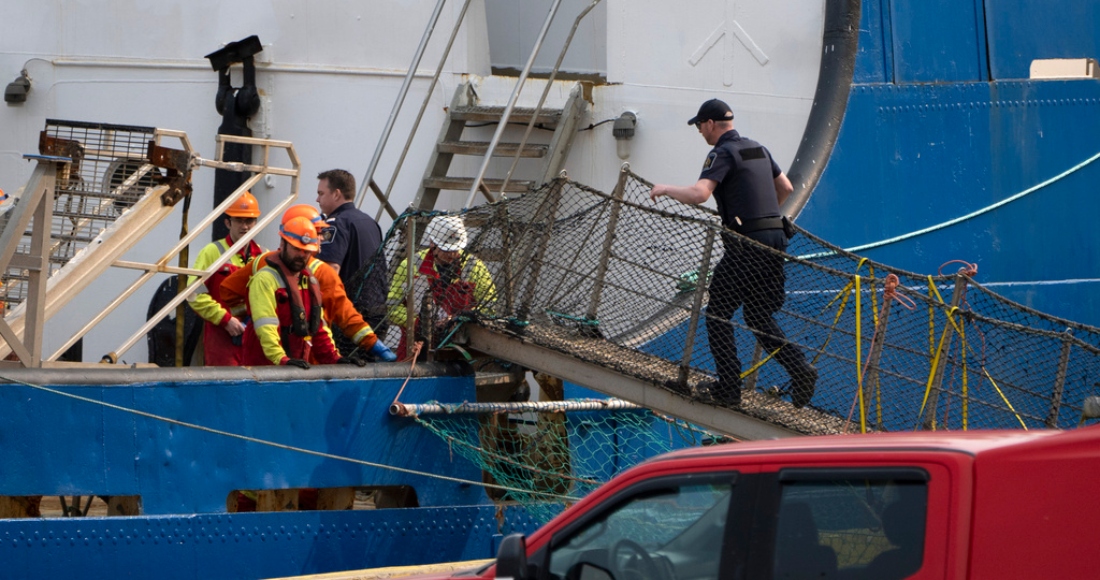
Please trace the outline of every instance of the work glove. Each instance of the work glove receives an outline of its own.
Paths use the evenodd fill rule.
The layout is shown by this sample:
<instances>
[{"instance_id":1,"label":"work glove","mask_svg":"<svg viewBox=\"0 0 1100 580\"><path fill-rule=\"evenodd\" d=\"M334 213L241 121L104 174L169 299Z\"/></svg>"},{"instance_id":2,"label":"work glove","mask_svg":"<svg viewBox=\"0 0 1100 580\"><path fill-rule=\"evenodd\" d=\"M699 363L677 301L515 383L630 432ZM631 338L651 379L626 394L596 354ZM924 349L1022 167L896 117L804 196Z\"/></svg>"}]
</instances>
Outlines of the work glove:
<instances>
[{"instance_id":1,"label":"work glove","mask_svg":"<svg viewBox=\"0 0 1100 580\"><path fill-rule=\"evenodd\" d=\"M373 356L375 360L383 362L393 362L397 360L396 356L380 339L368 350L369 354Z\"/></svg>"},{"instance_id":2,"label":"work glove","mask_svg":"<svg viewBox=\"0 0 1100 580\"><path fill-rule=\"evenodd\" d=\"M338 365L339 364L345 364L349 365L353 364L362 367L366 365L367 361L359 357L341 357L336 361Z\"/></svg>"},{"instance_id":3,"label":"work glove","mask_svg":"<svg viewBox=\"0 0 1100 580\"><path fill-rule=\"evenodd\" d=\"M310 369L310 364L306 361L301 359L297 359L287 358L283 363L284 366L291 366L296 367L302 369Z\"/></svg>"}]
</instances>

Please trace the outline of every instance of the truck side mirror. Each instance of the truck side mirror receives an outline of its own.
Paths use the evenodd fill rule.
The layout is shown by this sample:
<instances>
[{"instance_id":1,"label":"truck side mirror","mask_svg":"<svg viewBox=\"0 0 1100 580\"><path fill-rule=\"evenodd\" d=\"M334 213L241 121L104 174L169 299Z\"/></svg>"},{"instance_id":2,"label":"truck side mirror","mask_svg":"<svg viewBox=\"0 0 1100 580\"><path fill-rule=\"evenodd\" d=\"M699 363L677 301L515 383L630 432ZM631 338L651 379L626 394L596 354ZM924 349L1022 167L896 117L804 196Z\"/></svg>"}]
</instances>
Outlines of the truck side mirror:
<instances>
[{"instance_id":1,"label":"truck side mirror","mask_svg":"<svg viewBox=\"0 0 1100 580\"><path fill-rule=\"evenodd\" d=\"M528 580L528 572L525 535L516 533L508 535L502 539L498 552L496 564L496 579L501 580Z\"/></svg>"}]
</instances>

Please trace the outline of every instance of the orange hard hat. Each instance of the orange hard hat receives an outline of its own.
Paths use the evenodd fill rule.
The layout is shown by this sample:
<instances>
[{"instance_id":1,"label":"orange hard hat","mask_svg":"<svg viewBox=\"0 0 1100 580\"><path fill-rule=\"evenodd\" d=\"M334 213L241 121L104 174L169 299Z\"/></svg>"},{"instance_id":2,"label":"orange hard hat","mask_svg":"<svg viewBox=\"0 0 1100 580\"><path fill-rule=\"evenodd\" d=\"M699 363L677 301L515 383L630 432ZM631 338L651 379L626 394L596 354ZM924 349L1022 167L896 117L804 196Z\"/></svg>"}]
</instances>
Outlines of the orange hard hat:
<instances>
[{"instance_id":1,"label":"orange hard hat","mask_svg":"<svg viewBox=\"0 0 1100 580\"><path fill-rule=\"evenodd\" d=\"M316 208L307 204L297 204L287 209L284 213L281 219L281 223L285 224L290 220L296 217L305 217L311 221L317 230L318 234L322 241L329 241L332 237L332 232L333 225L326 222Z\"/></svg>"},{"instance_id":2,"label":"orange hard hat","mask_svg":"<svg viewBox=\"0 0 1100 580\"><path fill-rule=\"evenodd\" d=\"M257 199L247 190L224 212L231 217L244 218L257 218L261 215Z\"/></svg>"},{"instance_id":3,"label":"orange hard hat","mask_svg":"<svg viewBox=\"0 0 1100 580\"><path fill-rule=\"evenodd\" d=\"M317 228L326 227L330 226L324 222L319 211L313 206L306 204L296 204L285 211L281 219L281 223L284 224L295 217L305 217L311 221Z\"/></svg>"},{"instance_id":4,"label":"orange hard hat","mask_svg":"<svg viewBox=\"0 0 1100 580\"><path fill-rule=\"evenodd\" d=\"M299 216L290 219L285 223L280 226L280 236L290 244L300 249L315 253L319 251L319 238L316 229L309 219L303 216Z\"/></svg>"}]
</instances>

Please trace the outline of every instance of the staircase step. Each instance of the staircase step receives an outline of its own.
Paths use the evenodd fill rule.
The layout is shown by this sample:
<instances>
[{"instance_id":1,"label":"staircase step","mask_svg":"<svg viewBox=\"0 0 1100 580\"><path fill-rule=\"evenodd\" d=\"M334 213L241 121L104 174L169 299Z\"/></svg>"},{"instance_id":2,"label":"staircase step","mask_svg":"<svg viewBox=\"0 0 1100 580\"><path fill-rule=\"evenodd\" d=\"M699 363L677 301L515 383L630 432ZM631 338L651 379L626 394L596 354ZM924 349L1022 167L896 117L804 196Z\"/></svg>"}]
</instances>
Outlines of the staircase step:
<instances>
[{"instance_id":1,"label":"staircase step","mask_svg":"<svg viewBox=\"0 0 1100 580\"><path fill-rule=\"evenodd\" d=\"M488 106L476 106L474 107L458 107L451 109L450 116L452 120L458 120L480 122L500 122L506 107ZM540 113L536 122L545 125L555 125L561 119L562 111L558 109L543 109ZM533 108L517 108L513 108L509 121L515 123L529 123L535 112Z\"/></svg>"},{"instance_id":2,"label":"staircase step","mask_svg":"<svg viewBox=\"0 0 1100 580\"><path fill-rule=\"evenodd\" d=\"M489 142L459 141L444 141L437 146L440 153L483 156L488 149ZM527 158L540 158L545 156L549 150L549 146L545 144L526 144L520 152L520 157ZM519 143L498 143L494 151L494 157L514 157L519 147Z\"/></svg>"},{"instance_id":3,"label":"staircase step","mask_svg":"<svg viewBox=\"0 0 1100 580\"><path fill-rule=\"evenodd\" d=\"M426 178L423 183L424 188L444 190L469 190L474 182L474 177L434 177ZM510 180L504 192L511 193L525 193L535 184L531 180ZM486 178L482 181L494 193L499 191L503 180L498 178Z\"/></svg>"}]
</instances>

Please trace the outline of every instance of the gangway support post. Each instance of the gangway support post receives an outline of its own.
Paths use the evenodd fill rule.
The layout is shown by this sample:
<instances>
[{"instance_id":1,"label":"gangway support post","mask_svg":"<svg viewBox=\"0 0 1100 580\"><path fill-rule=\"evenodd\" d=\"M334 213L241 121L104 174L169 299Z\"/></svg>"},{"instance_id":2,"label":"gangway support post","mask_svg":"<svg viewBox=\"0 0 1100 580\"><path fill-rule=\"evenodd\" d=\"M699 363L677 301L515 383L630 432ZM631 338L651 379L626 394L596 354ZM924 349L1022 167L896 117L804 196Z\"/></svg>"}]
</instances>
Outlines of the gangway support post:
<instances>
[{"instance_id":1,"label":"gangway support post","mask_svg":"<svg viewBox=\"0 0 1100 580\"><path fill-rule=\"evenodd\" d=\"M542 237L537 252L532 261L533 265L533 271L529 273L529 277L526 283L525 293L516 316L518 320L527 320L538 284L542 266L553 232L552 224L554 223L561 200L565 178L559 177L551 182L548 203L548 214L540 221L548 226Z\"/></svg>"},{"instance_id":2,"label":"gangway support post","mask_svg":"<svg viewBox=\"0 0 1100 580\"><path fill-rule=\"evenodd\" d=\"M625 183L628 176L629 164L624 163L621 168L619 178L612 195L611 206L606 234L596 272L593 290L586 313L586 320L590 322L598 321L598 309L604 287L605 279L611 257L612 248L616 235L617 225L622 206L622 202L624 195ZM599 334L598 327L597 329L593 334ZM584 328L595 328L590 325Z\"/></svg>"},{"instance_id":3,"label":"gangway support post","mask_svg":"<svg viewBox=\"0 0 1100 580\"><path fill-rule=\"evenodd\" d=\"M877 384L880 370L880 362L885 343L891 308L893 301L884 293L883 305L875 329L875 333L868 356L867 365L867 371L863 379L863 400L868 402L873 393L872 386ZM881 425L881 406L877 406L879 413L875 424ZM861 425L866 425L866 416L861 419Z\"/></svg>"},{"instance_id":4,"label":"gangway support post","mask_svg":"<svg viewBox=\"0 0 1100 580\"><path fill-rule=\"evenodd\" d=\"M1052 429L1057 428L1059 414L1067 372L1070 355L1072 347L1072 332L1068 328L1063 334L1062 344L1055 382L1051 400L1051 408L1046 421L1046 426Z\"/></svg>"},{"instance_id":5,"label":"gangway support post","mask_svg":"<svg viewBox=\"0 0 1100 580\"><path fill-rule=\"evenodd\" d=\"M25 194L13 210L13 215L0 236L0 272L5 272L10 265L28 271L28 293L26 298L29 303L22 328L24 335L21 341L17 331L4 320L0 320L0 334L19 359L19 364L24 367L37 367L41 365L42 355L42 335L46 318L45 301L46 281L49 275L49 244L50 228L40 224L51 224L57 173L71 163L70 158L35 155L25 155L26 159L37 159L37 165L27 186L24 190ZM36 225L32 234L29 254L16 254L18 243L29 226L32 216Z\"/></svg>"},{"instance_id":6,"label":"gangway support post","mask_svg":"<svg viewBox=\"0 0 1100 580\"><path fill-rule=\"evenodd\" d=\"M707 290L707 282L715 239L715 230L708 226L706 240L701 261L685 343L685 347L680 366L678 381L680 386L687 392L687 383L696 334L701 313L703 297ZM716 357L721 355L712 353Z\"/></svg>"}]
</instances>

